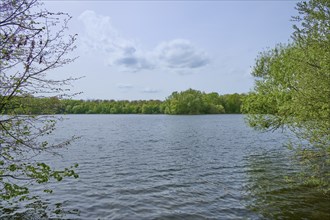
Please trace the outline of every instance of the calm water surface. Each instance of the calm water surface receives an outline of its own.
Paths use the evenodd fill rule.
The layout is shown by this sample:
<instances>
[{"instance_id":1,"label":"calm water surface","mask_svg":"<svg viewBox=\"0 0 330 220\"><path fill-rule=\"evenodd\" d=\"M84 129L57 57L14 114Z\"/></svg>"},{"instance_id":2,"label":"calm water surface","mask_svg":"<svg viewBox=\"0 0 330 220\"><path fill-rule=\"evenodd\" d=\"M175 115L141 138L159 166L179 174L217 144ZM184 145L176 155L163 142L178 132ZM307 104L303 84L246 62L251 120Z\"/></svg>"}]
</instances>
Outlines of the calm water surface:
<instances>
[{"instance_id":1,"label":"calm water surface","mask_svg":"<svg viewBox=\"0 0 330 220\"><path fill-rule=\"evenodd\" d=\"M290 190L282 179L295 171L294 165L290 163L290 155L284 146L288 138L280 133L259 133L246 126L242 115L177 116L158 115L73 115L64 117L69 119L58 124L58 128L52 140L60 141L72 135L81 135L81 139L75 142L67 149L62 151L63 157L43 157L56 167L70 166L75 162L79 163L79 179L67 179L62 182L54 184L54 194L43 195L49 206L61 206L63 213L59 218L76 219L268 219L330 219L329 211L330 203L328 198L312 194L305 190ZM57 215L49 213L50 218ZM35 186L36 191L42 186Z\"/></svg>"}]
</instances>

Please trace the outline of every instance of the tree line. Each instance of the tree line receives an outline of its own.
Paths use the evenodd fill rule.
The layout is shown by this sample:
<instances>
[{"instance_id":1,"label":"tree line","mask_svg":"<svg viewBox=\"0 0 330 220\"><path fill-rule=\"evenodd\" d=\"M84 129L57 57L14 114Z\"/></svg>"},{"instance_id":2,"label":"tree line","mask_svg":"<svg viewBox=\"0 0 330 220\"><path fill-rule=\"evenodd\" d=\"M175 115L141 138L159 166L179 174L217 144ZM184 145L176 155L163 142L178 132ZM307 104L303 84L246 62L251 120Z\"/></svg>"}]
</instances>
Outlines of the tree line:
<instances>
[{"instance_id":1,"label":"tree line","mask_svg":"<svg viewBox=\"0 0 330 220\"><path fill-rule=\"evenodd\" d=\"M241 113L241 105L244 94L233 94L219 95L217 92L207 93L192 89L180 92L174 92L163 101L159 100L136 100L132 101L124 100L82 100L64 99L62 100L55 97L45 98L36 98L32 96L22 97L17 97L6 110L5 114L25 114L29 115L52 114L170 114L174 115L185 114L191 115L196 114L237 114Z\"/></svg>"}]
</instances>

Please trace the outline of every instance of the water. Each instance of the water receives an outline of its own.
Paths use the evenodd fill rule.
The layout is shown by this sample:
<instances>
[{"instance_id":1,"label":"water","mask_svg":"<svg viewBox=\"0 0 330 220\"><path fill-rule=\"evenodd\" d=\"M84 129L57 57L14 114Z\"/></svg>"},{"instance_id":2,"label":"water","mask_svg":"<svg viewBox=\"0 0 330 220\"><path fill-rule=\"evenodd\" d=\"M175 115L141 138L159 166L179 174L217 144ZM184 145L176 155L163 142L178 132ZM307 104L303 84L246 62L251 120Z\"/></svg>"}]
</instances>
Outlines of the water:
<instances>
[{"instance_id":1,"label":"water","mask_svg":"<svg viewBox=\"0 0 330 220\"><path fill-rule=\"evenodd\" d=\"M242 115L173 116L161 115L73 115L65 117L70 119L59 123L56 133L50 140L60 141L73 135L80 135L82 138L74 143L67 149L61 151L63 157L51 157L43 156L47 161L57 167L71 166L75 162L79 163L79 179L67 179L57 184L49 183L54 189L54 194L44 195L46 205L38 207L55 207L61 210L60 218L75 219L263 219L267 218L286 219L320 219L329 217L330 198L308 193L308 190L290 190L283 180L285 175L295 172L294 166L290 161L290 152L283 146L289 138L281 133L261 133L254 131L245 125ZM59 217L53 213L47 213L48 217ZM34 186L34 190L40 190L44 186Z\"/></svg>"}]
</instances>

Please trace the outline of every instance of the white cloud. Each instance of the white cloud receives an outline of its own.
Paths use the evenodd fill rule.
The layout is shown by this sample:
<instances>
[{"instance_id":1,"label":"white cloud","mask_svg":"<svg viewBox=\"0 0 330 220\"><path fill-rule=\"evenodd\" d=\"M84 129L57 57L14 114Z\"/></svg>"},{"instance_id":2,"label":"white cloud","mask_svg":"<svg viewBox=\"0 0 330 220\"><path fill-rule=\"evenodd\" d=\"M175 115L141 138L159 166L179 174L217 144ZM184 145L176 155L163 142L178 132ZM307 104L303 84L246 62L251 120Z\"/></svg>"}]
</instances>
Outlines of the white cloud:
<instances>
[{"instance_id":1,"label":"white cloud","mask_svg":"<svg viewBox=\"0 0 330 220\"><path fill-rule=\"evenodd\" d=\"M169 68L180 69L192 69L204 66L209 63L209 59L207 55L204 51L197 49L190 41L182 39L176 39L171 41L162 43L157 46L156 51L157 57L161 63L165 66Z\"/></svg>"},{"instance_id":2,"label":"white cloud","mask_svg":"<svg viewBox=\"0 0 330 220\"><path fill-rule=\"evenodd\" d=\"M163 42L150 51L145 51L140 48L136 42L124 38L120 36L119 32L112 24L110 17L96 14L94 11L87 10L81 14L78 18L83 24L85 28L85 31L82 38L83 47L89 50L91 49L102 52L108 65L117 67L119 70L126 71L132 71L134 72L147 69L165 69L176 70L174 72L191 70L205 66L210 62L206 52L196 48L190 41L182 39L177 39L167 42Z\"/></svg>"},{"instance_id":3,"label":"white cloud","mask_svg":"<svg viewBox=\"0 0 330 220\"><path fill-rule=\"evenodd\" d=\"M134 41L123 38L112 24L110 17L96 14L94 11L87 10L81 14L78 18L83 24L85 31L82 38L83 47L89 50L96 50L104 53L106 57L106 61L108 65L120 67L122 70L126 70L137 71L141 69L151 69L153 66L144 56L143 52L137 49L137 45Z\"/></svg>"},{"instance_id":4,"label":"white cloud","mask_svg":"<svg viewBox=\"0 0 330 220\"><path fill-rule=\"evenodd\" d=\"M85 28L85 31L82 40L85 45L89 48L99 50L110 52L114 51L118 44L120 39L118 35L118 31L111 25L110 17L98 15L93 11L87 10L82 13L77 19L82 22Z\"/></svg>"}]
</instances>

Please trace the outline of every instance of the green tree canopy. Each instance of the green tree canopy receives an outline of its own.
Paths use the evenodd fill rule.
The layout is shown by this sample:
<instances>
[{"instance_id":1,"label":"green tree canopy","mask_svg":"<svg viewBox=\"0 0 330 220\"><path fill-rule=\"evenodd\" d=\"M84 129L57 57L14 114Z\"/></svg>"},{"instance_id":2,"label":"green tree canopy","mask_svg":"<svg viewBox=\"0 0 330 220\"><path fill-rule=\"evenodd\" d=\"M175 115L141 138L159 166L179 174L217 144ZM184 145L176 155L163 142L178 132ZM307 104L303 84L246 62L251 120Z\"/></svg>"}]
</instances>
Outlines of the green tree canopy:
<instances>
[{"instance_id":1,"label":"green tree canopy","mask_svg":"<svg viewBox=\"0 0 330 220\"><path fill-rule=\"evenodd\" d=\"M243 106L243 111L249 114L248 119L249 124L256 129L265 130L274 130L280 128L288 128L301 139L306 140L309 144L305 143L296 149L304 162L309 164L313 169L304 181L307 183L314 183L329 189L330 120L330 2L327 0L313 0L300 2L296 5L300 15L292 19L297 23L293 26L292 42L286 45L279 45L275 48L261 53L258 58L251 74L256 78L254 90L245 98Z\"/></svg>"},{"instance_id":2,"label":"green tree canopy","mask_svg":"<svg viewBox=\"0 0 330 220\"><path fill-rule=\"evenodd\" d=\"M196 114L220 114L226 112L221 102L221 97L216 93L211 93L207 94L197 90L190 89L180 92L174 92L166 99L165 104L165 114L187 114L191 115Z\"/></svg>"}]
</instances>

